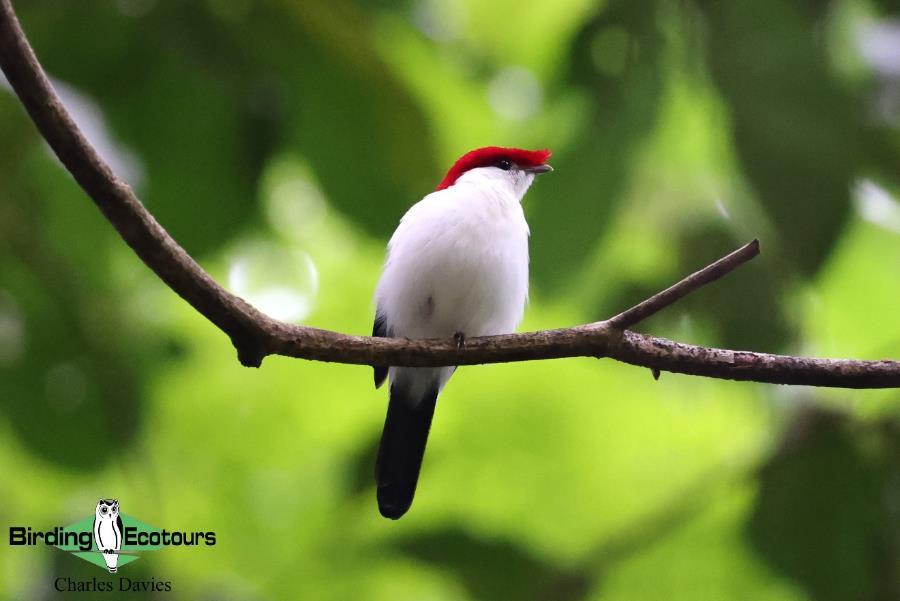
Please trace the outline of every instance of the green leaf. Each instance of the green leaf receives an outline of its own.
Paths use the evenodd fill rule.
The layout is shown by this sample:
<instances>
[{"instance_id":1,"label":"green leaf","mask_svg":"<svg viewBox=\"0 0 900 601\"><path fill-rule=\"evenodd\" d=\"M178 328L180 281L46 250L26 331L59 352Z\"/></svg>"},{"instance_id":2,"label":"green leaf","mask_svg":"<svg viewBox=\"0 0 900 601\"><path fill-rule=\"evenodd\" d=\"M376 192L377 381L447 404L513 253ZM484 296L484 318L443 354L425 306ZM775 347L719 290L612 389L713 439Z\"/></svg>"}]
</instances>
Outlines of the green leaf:
<instances>
[{"instance_id":1,"label":"green leaf","mask_svg":"<svg viewBox=\"0 0 900 601\"><path fill-rule=\"evenodd\" d=\"M900 560L896 546L900 523L889 499L900 465L897 420L885 420L880 423L856 424L840 413L811 407L797 413L776 453L760 473L761 490L747 529L750 539L763 556L778 570L803 585L814 599L829 600L893 598L900 592L895 570Z\"/></svg>"},{"instance_id":2,"label":"green leaf","mask_svg":"<svg viewBox=\"0 0 900 601\"><path fill-rule=\"evenodd\" d=\"M585 24L575 38L572 50L569 85L581 89L590 99L590 111L578 135L570 147L556 153L552 161L559 173L541 182L541 201L528 208L533 237L541 243L533 246L533 276L537 283L554 288L562 286L590 255L604 231L626 183L632 157L638 143L649 133L655 122L662 83L659 61L664 49L664 40L653 19L648 19L647 14L654 14L657 4L652 0L642 0L638 2L614 2ZM622 68L610 72L611 51L628 53L615 59ZM604 60L598 64L595 56L599 48Z\"/></svg>"},{"instance_id":3,"label":"green leaf","mask_svg":"<svg viewBox=\"0 0 900 601\"><path fill-rule=\"evenodd\" d=\"M780 252L794 267L807 274L817 269L827 257L850 211L850 190L859 159L861 113L855 96L839 85L826 62L828 57L818 34L827 4L801 6L784 0L763 0L756 2L700 2L708 19L708 54L711 71L731 109L734 143L745 173L776 228Z\"/></svg>"}]
</instances>

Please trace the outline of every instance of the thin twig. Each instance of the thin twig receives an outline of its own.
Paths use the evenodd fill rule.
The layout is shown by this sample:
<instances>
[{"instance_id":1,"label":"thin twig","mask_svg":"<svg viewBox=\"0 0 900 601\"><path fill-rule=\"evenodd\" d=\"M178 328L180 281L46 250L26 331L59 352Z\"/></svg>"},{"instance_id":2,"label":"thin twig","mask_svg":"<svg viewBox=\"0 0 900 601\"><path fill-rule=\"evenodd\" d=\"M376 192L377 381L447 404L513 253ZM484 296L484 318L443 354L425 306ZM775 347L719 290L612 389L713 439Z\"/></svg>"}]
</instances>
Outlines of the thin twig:
<instances>
[{"instance_id":1,"label":"thin twig","mask_svg":"<svg viewBox=\"0 0 900 601\"><path fill-rule=\"evenodd\" d=\"M564 329L468 339L462 349L452 340L410 340L354 336L275 321L238 297L223 289L175 242L87 142L53 90L18 23L9 0L0 0L0 67L46 141L79 184L138 256L174 291L231 338L243 366L259 366L266 355L275 354L312 360L371 365L431 366L505 362L583 356L606 357L651 369L728 379L787 384L860 388L900 387L900 361L870 361L795 357L692 346L624 330L695 289L724 275L759 252L755 241L611 320Z\"/></svg>"},{"instance_id":2,"label":"thin twig","mask_svg":"<svg viewBox=\"0 0 900 601\"><path fill-rule=\"evenodd\" d=\"M607 323L612 327L624 330L642 321L697 289L724 276L739 266L758 255L760 251L758 239L754 239L750 242L706 267L686 277L674 285L658 293L625 311L609 319Z\"/></svg>"}]
</instances>

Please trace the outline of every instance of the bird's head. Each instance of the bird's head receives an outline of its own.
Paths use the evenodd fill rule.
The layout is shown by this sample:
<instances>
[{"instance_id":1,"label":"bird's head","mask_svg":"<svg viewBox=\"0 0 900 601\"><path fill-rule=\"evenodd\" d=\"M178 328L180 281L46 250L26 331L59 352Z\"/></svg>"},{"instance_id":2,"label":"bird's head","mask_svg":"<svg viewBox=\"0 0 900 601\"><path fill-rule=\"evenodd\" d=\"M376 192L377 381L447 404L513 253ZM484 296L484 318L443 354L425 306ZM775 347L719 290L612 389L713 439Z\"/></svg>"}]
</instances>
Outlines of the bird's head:
<instances>
[{"instance_id":1,"label":"bird's head","mask_svg":"<svg viewBox=\"0 0 900 601\"><path fill-rule=\"evenodd\" d=\"M97 518L104 520L113 519L118 516L119 508L117 499L100 499L96 507L95 513Z\"/></svg>"},{"instance_id":2,"label":"bird's head","mask_svg":"<svg viewBox=\"0 0 900 601\"><path fill-rule=\"evenodd\" d=\"M552 153L548 150L525 150L516 148L492 147L478 148L465 154L456 161L439 185L436 190L442 190L460 182L471 181L480 179L509 185L516 196L521 199L533 181L536 175L552 171L552 167L546 163Z\"/></svg>"}]
</instances>

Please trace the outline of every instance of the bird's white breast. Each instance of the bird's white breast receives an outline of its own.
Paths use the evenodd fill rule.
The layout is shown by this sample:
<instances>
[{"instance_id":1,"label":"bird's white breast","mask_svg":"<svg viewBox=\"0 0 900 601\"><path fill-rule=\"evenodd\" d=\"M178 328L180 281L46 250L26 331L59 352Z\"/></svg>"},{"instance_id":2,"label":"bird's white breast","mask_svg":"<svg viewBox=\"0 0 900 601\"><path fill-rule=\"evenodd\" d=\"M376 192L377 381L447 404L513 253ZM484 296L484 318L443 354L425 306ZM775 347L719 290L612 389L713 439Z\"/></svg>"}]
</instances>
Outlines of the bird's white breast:
<instances>
[{"instance_id":1,"label":"bird's white breast","mask_svg":"<svg viewBox=\"0 0 900 601\"><path fill-rule=\"evenodd\" d=\"M114 524L112 520L105 520L100 523L98 528L99 534L98 546L102 549L113 549L118 541L118 536L116 532Z\"/></svg>"},{"instance_id":2,"label":"bird's white breast","mask_svg":"<svg viewBox=\"0 0 900 601\"><path fill-rule=\"evenodd\" d=\"M528 229L518 196L501 181L494 182L489 178L472 177L449 188L428 195L407 212L389 244L388 258L376 294L379 309L386 318L388 330L392 335L414 338L449 337L460 331L469 337L513 332L521 320L528 292Z\"/></svg>"}]
</instances>

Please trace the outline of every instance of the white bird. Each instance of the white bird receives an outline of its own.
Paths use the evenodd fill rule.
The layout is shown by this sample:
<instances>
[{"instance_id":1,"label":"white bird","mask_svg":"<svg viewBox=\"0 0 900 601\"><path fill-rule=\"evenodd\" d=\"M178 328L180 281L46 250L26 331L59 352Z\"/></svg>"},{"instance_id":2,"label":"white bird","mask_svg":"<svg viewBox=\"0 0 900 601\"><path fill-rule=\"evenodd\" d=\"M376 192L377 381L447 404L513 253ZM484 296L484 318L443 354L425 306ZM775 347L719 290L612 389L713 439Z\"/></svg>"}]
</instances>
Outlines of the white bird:
<instances>
[{"instance_id":1,"label":"white bird","mask_svg":"<svg viewBox=\"0 0 900 601\"><path fill-rule=\"evenodd\" d=\"M376 314L372 336L416 338L453 338L462 345L467 337L512 333L521 321L528 294L528 227L520 202L538 174L553 170L546 162L551 153L547 150L531 151L513 148L487 147L469 152L456 161L436 190L408 209L389 242L386 262L376 290ZM376 464L377 499L381 515L396 520L408 511L413 499L437 397L456 368L449 366L432 368L375 367L376 388L390 377L390 399Z\"/></svg>"},{"instance_id":2,"label":"white bird","mask_svg":"<svg viewBox=\"0 0 900 601\"><path fill-rule=\"evenodd\" d=\"M118 501L114 499L100 499L95 509L95 519L93 525L94 540L96 548L102 553L109 572L116 573L118 554L122 546L123 524L119 511Z\"/></svg>"}]
</instances>

